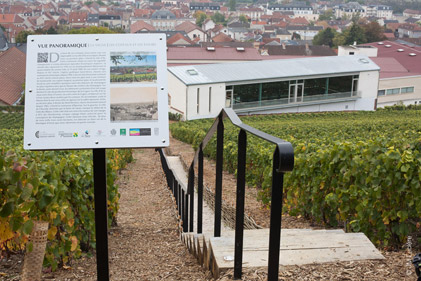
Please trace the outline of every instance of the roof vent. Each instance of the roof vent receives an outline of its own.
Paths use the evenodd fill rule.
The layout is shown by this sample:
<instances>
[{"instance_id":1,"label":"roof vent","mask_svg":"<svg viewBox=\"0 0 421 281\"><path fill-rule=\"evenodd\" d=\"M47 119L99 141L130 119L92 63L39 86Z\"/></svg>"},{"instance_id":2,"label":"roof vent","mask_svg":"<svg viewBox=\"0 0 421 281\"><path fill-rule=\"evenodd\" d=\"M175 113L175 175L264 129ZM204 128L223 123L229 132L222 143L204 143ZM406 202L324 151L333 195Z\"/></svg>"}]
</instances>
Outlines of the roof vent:
<instances>
[{"instance_id":1,"label":"roof vent","mask_svg":"<svg viewBox=\"0 0 421 281\"><path fill-rule=\"evenodd\" d=\"M215 51L215 47L207 47L207 51Z\"/></svg>"},{"instance_id":2,"label":"roof vent","mask_svg":"<svg viewBox=\"0 0 421 281\"><path fill-rule=\"evenodd\" d=\"M362 58L360 59L359 60L360 63L368 64L370 62L366 59L364 58Z\"/></svg>"},{"instance_id":3,"label":"roof vent","mask_svg":"<svg viewBox=\"0 0 421 281\"><path fill-rule=\"evenodd\" d=\"M244 52L245 50L245 48L243 47L238 47L235 49L239 52Z\"/></svg>"},{"instance_id":4,"label":"roof vent","mask_svg":"<svg viewBox=\"0 0 421 281\"><path fill-rule=\"evenodd\" d=\"M397 52L404 52L404 49L397 49Z\"/></svg>"},{"instance_id":5,"label":"roof vent","mask_svg":"<svg viewBox=\"0 0 421 281\"><path fill-rule=\"evenodd\" d=\"M415 53L410 53L409 56L413 56L411 57L418 55Z\"/></svg>"},{"instance_id":6,"label":"roof vent","mask_svg":"<svg viewBox=\"0 0 421 281\"><path fill-rule=\"evenodd\" d=\"M386 48L390 48L392 46L390 45L385 45Z\"/></svg>"},{"instance_id":7,"label":"roof vent","mask_svg":"<svg viewBox=\"0 0 421 281\"><path fill-rule=\"evenodd\" d=\"M376 44L380 45L384 45L384 43L383 42L379 42Z\"/></svg>"},{"instance_id":8,"label":"roof vent","mask_svg":"<svg viewBox=\"0 0 421 281\"><path fill-rule=\"evenodd\" d=\"M193 76L194 75L198 75L198 72L194 69L188 69L187 71L189 75Z\"/></svg>"}]
</instances>

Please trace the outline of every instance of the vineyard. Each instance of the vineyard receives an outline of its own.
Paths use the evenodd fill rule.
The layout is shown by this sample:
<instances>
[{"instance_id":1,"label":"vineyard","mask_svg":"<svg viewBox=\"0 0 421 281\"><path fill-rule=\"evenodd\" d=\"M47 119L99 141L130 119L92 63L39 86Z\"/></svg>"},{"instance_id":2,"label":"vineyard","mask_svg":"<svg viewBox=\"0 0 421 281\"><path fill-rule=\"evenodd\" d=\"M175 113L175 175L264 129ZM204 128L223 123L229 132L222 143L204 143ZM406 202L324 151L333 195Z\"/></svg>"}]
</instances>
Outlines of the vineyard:
<instances>
[{"instance_id":1,"label":"vineyard","mask_svg":"<svg viewBox=\"0 0 421 281\"><path fill-rule=\"evenodd\" d=\"M60 151L23 151L23 113L0 113L0 253L24 250L35 220L49 221L48 242L43 266L50 267L54 270L59 266L65 265L73 258L81 256L82 252L88 252L95 247L95 226L93 193L92 151L88 150ZM118 171L132 160L131 150L109 150L107 152L108 214L110 224L116 223L116 216L119 206L119 198L118 187L114 184ZM29 242L27 249L32 249Z\"/></svg>"},{"instance_id":2,"label":"vineyard","mask_svg":"<svg viewBox=\"0 0 421 281\"><path fill-rule=\"evenodd\" d=\"M157 78L157 74L155 73L145 73L143 74L110 74L110 82L113 83L122 83L126 82L130 83L137 82L152 82L156 80Z\"/></svg>"},{"instance_id":3,"label":"vineyard","mask_svg":"<svg viewBox=\"0 0 421 281\"><path fill-rule=\"evenodd\" d=\"M412 243L421 246L421 185L421 110L383 110L375 112L333 112L250 116L241 118L244 123L292 143L295 151L295 163L294 170L285 176L284 193L285 202L283 211L293 215L299 215L335 227L344 225L348 231L363 231L377 246L396 247L406 242L408 236L412 236ZM271 163L274 147L251 136L248 141L246 176L248 184L259 189L260 198L264 204L269 204L271 180ZM196 149L214 120L196 120L171 124L170 128L173 136L178 139L194 145ZM237 147L238 129L225 121L224 158L224 169L235 173L237 162ZM207 157L215 158L216 139L213 139L205 150Z\"/></svg>"}]
</instances>

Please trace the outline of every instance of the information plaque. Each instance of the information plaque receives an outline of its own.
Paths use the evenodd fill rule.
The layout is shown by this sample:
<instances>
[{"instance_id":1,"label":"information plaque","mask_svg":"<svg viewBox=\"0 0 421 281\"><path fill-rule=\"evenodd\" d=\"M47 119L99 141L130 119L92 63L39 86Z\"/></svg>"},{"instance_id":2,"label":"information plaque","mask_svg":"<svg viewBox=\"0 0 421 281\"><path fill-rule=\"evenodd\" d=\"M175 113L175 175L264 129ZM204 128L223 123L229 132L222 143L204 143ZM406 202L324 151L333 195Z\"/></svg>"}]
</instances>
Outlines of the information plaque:
<instances>
[{"instance_id":1,"label":"information plaque","mask_svg":"<svg viewBox=\"0 0 421 281\"><path fill-rule=\"evenodd\" d=\"M88 34L86 35L40 35L28 36L25 94L24 148L32 150L68 149L122 148L153 147L164 147L169 145L167 72L166 67L166 34Z\"/></svg>"}]
</instances>

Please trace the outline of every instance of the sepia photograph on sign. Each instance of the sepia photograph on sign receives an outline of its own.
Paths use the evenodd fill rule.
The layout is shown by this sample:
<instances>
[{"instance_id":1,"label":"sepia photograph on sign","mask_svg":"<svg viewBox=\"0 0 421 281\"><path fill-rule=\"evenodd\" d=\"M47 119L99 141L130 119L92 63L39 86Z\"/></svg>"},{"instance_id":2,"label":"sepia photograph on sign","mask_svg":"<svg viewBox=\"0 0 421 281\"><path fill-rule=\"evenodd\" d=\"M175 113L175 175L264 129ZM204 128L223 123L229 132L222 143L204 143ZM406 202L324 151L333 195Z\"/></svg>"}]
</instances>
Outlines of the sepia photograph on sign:
<instances>
[{"instance_id":1,"label":"sepia photograph on sign","mask_svg":"<svg viewBox=\"0 0 421 281\"><path fill-rule=\"evenodd\" d=\"M110 83L156 83L157 77L157 73L156 54L138 52L134 53L117 53L110 53Z\"/></svg>"},{"instance_id":2,"label":"sepia photograph on sign","mask_svg":"<svg viewBox=\"0 0 421 281\"><path fill-rule=\"evenodd\" d=\"M136 87L132 88L110 88L110 122L129 122L147 120L158 120L158 104L157 87Z\"/></svg>"}]
</instances>

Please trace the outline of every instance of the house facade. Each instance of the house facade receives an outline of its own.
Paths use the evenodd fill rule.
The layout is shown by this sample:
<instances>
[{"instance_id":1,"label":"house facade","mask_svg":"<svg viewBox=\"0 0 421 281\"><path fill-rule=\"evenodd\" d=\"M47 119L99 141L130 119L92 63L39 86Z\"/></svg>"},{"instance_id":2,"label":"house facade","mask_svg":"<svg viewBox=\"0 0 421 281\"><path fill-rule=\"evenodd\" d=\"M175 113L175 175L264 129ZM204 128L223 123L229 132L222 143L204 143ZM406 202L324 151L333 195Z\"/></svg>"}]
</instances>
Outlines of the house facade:
<instances>
[{"instance_id":1,"label":"house facade","mask_svg":"<svg viewBox=\"0 0 421 281\"><path fill-rule=\"evenodd\" d=\"M296 59L273 60L225 64L214 64L172 67L168 67L169 83L169 93L172 97L170 107L177 112L183 112L183 118L187 120L214 117L225 107L233 108L238 114L263 114L287 112L308 112L354 110L374 110L378 91L379 67L366 56L333 56Z\"/></svg>"}]
</instances>

